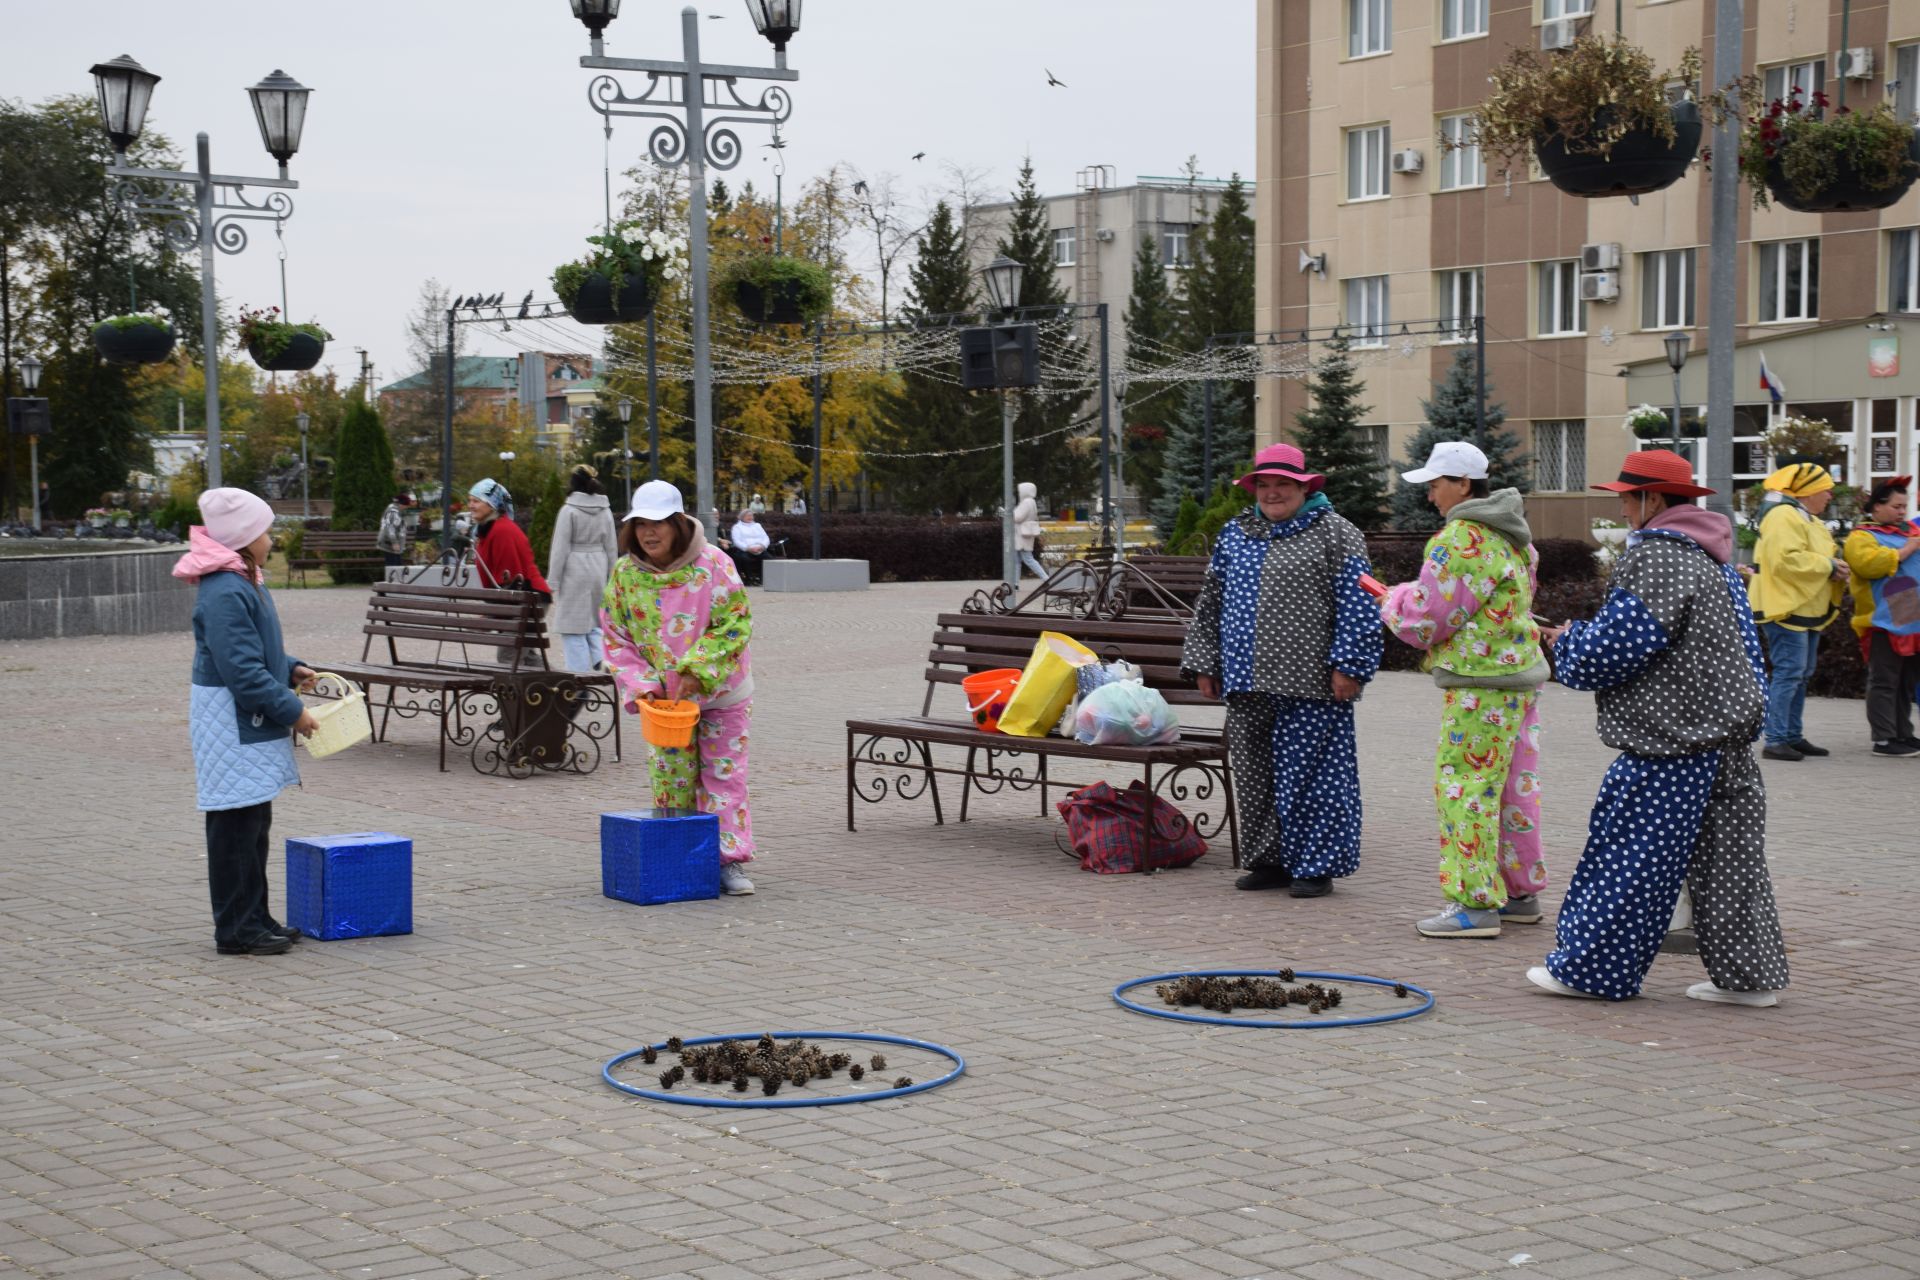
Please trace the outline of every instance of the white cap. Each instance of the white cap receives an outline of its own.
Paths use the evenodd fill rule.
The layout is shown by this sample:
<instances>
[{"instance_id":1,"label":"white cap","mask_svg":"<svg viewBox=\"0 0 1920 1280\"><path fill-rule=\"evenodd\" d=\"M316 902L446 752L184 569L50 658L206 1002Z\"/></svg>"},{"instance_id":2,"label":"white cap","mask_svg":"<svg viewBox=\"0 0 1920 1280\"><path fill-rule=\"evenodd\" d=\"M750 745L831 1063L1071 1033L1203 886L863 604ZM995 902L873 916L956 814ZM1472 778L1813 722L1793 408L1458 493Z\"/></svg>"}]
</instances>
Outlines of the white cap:
<instances>
[{"instance_id":1,"label":"white cap","mask_svg":"<svg viewBox=\"0 0 1920 1280\"><path fill-rule=\"evenodd\" d=\"M626 519L638 518L659 521L684 512L682 495L675 485L663 480L654 480L641 485L634 493L631 508Z\"/></svg>"},{"instance_id":2,"label":"white cap","mask_svg":"<svg viewBox=\"0 0 1920 1280\"><path fill-rule=\"evenodd\" d=\"M1423 468L1402 473L1402 479L1410 483L1422 484L1439 477L1475 479L1486 479L1489 474L1489 462L1484 452L1469 442L1447 441L1435 444Z\"/></svg>"}]
</instances>

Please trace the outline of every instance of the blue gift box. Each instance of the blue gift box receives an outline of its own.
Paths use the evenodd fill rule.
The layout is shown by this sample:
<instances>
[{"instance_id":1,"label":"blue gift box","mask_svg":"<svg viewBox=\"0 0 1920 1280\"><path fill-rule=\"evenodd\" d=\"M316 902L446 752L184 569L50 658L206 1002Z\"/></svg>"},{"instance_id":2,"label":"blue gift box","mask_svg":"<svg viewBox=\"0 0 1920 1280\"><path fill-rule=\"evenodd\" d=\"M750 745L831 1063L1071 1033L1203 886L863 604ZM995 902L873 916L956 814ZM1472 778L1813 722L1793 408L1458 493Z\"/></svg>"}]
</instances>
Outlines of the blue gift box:
<instances>
[{"instance_id":1,"label":"blue gift box","mask_svg":"<svg viewBox=\"0 0 1920 1280\"><path fill-rule=\"evenodd\" d=\"M720 891L719 822L715 815L682 809L651 809L601 814L603 892L608 898L644 905L719 897Z\"/></svg>"},{"instance_id":2,"label":"blue gift box","mask_svg":"<svg viewBox=\"0 0 1920 1280\"><path fill-rule=\"evenodd\" d=\"M386 831L288 838L286 856L286 920L311 938L327 940L412 933L412 841Z\"/></svg>"}]
</instances>

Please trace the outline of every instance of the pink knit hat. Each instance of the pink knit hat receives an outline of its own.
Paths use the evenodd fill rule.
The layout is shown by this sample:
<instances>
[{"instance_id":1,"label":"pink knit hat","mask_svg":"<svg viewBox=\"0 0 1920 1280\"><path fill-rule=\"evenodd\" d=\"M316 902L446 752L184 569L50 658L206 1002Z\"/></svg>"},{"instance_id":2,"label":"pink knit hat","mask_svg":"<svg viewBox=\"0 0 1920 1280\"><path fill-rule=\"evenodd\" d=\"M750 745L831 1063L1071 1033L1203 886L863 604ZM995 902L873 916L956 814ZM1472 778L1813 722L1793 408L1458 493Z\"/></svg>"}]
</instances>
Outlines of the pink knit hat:
<instances>
[{"instance_id":1,"label":"pink knit hat","mask_svg":"<svg viewBox=\"0 0 1920 1280\"><path fill-rule=\"evenodd\" d=\"M273 512L265 501L253 493L237 488L223 487L206 491L200 496L198 503L204 525L209 536L225 547L238 551L250 545L269 529L273 520Z\"/></svg>"}]
</instances>

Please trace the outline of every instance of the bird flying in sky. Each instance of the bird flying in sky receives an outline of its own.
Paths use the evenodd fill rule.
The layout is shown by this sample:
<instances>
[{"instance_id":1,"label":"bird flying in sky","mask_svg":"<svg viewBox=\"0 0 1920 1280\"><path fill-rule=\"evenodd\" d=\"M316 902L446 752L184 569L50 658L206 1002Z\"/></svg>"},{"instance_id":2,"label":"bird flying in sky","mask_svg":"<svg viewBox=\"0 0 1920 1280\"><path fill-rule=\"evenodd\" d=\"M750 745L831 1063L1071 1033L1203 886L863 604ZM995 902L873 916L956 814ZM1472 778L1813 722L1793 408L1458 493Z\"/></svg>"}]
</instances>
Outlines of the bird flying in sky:
<instances>
[{"instance_id":1,"label":"bird flying in sky","mask_svg":"<svg viewBox=\"0 0 1920 1280\"><path fill-rule=\"evenodd\" d=\"M1047 82L1050 87L1068 87L1065 82L1058 80L1050 70L1043 67L1047 78Z\"/></svg>"},{"instance_id":2,"label":"bird flying in sky","mask_svg":"<svg viewBox=\"0 0 1920 1280\"><path fill-rule=\"evenodd\" d=\"M917 161L923 160L926 154L924 151L913 153L912 160Z\"/></svg>"}]
</instances>

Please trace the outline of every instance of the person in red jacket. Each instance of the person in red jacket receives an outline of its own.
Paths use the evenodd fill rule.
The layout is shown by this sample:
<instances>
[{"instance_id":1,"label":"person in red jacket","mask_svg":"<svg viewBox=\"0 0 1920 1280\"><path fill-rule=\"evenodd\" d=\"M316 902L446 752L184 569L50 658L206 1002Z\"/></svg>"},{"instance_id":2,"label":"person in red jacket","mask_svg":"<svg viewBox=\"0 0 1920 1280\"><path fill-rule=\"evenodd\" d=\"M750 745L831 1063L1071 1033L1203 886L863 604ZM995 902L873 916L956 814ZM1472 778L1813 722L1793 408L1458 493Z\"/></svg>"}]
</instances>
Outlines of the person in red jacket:
<instances>
[{"instance_id":1,"label":"person in red jacket","mask_svg":"<svg viewBox=\"0 0 1920 1280\"><path fill-rule=\"evenodd\" d=\"M528 538L513 520L512 496L505 486L487 477L469 489L468 509L475 523L473 538L473 555L480 585L487 588L532 590L540 594L544 601L551 601L552 593L535 560ZM532 648L519 653L514 646L501 646L496 653L502 663L521 666L539 662L540 652Z\"/></svg>"}]
</instances>

